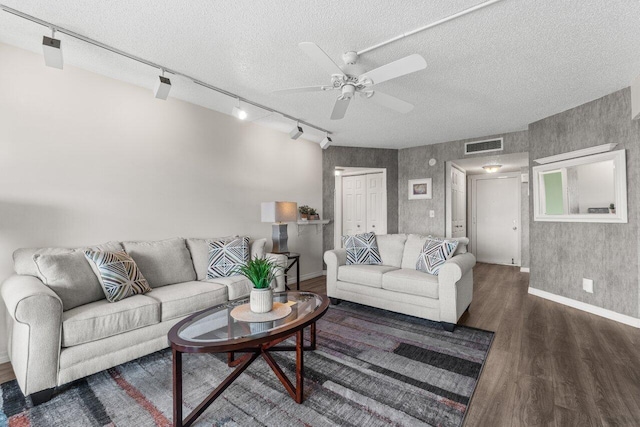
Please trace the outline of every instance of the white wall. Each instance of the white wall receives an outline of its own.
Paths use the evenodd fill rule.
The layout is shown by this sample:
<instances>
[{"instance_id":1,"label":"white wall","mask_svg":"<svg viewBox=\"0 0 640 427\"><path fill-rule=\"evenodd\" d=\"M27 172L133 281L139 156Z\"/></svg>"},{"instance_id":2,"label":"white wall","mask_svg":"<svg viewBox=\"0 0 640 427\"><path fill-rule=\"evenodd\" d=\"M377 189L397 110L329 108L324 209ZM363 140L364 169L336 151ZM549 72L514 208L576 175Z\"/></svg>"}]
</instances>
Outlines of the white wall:
<instances>
[{"instance_id":1,"label":"white wall","mask_svg":"<svg viewBox=\"0 0 640 427\"><path fill-rule=\"evenodd\" d=\"M42 56L0 44L0 280L13 273L12 252L18 247L59 246L78 246L114 240L161 239L177 236L212 237L236 233L268 238L270 246L271 225L260 223L260 201L291 200L321 209L321 150L316 143L289 140L288 135L178 100L158 101L150 91L69 66L62 71L44 67ZM290 249L301 253L302 275L322 274L322 237L311 226L298 238L295 224L289 224ZM0 360L7 350L4 326L0 323ZM4 323L4 305L0 304L0 322Z\"/></svg>"}]
</instances>

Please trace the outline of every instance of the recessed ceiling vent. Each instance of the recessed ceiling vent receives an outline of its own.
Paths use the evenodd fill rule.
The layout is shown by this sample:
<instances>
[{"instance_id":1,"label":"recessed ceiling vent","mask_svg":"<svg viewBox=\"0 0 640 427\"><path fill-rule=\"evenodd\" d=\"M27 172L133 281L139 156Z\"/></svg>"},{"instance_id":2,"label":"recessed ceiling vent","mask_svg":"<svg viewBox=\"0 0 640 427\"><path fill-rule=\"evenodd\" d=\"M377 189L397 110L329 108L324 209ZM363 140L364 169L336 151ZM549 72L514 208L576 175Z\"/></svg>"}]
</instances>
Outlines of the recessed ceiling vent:
<instances>
[{"instance_id":1,"label":"recessed ceiling vent","mask_svg":"<svg viewBox=\"0 0 640 427\"><path fill-rule=\"evenodd\" d=\"M465 155L489 152L499 151L503 151L503 138L494 139L478 141L469 142L465 143Z\"/></svg>"}]
</instances>

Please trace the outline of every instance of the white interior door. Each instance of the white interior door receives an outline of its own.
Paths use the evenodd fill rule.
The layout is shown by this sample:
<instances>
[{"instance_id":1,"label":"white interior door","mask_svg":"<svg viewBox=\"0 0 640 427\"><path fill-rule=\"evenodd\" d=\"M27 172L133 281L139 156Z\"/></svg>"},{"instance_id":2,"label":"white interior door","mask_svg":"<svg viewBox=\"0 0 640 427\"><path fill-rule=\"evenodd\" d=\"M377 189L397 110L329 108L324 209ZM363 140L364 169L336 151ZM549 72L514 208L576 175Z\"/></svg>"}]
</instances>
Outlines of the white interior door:
<instances>
[{"instance_id":1,"label":"white interior door","mask_svg":"<svg viewBox=\"0 0 640 427\"><path fill-rule=\"evenodd\" d=\"M384 198L383 179L383 173L365 174L366 180L366 232L373 232L376 234L386 234L386 222L384 219L384 213L386 209Z\"/></svg>"},{"instance_id":2,"label":"white interior door","mask_svg":"<svg viewBox=\"0 0 640 427\"><path fill-rule=\"evenodd\" d=\"M366 227L366 180L364 175L359 176L349 176L343 178L343 235L351 235L361 233Z\"/></svg>"},{"instance_id":3,"label":"white interior door","mask_svg":"<svg viewBox=\"0 0 640 427\"><path fill-rule=\"evenodd\" d=\"M475 214L476 225L475 254L479 262L520 265L519 224L519 181L517 177L505 177L507 178L481 179L476 180L475 195Z\"/></svg>"},{"instance_id":4,"label":"white interior door","mask_svg":"<svg viewBox=\"0 0 640 427\"><path fill-rule=\"evenodd\" d=\"M466 212L466 173L455 167L451 167L451 203L452 229L451 233L452 237L467 237Z\"/></svg>"}]
</instances>

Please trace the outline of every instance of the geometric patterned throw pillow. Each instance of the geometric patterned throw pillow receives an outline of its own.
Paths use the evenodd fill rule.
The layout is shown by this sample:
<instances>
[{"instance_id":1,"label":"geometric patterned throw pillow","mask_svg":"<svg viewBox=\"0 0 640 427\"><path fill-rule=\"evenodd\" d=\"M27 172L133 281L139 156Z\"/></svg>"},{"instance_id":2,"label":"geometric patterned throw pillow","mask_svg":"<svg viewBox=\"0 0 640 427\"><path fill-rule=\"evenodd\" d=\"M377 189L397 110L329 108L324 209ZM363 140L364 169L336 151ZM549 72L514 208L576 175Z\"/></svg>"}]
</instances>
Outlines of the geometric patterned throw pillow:
<instances>
[{"instance_id":1,"label":"geometric patterned throw pillow","mask_svg":"<svg viewBox=\"0 0 640 427\"><path fill-rule=\"evenodd\" d=\"M426 241L416 263L416 270L428 273L434 275L438 275L441 267L453 254L459 242L455 240L440 239L429 236Z\"/></svg>"},{"instance_id":2,"label":"geometric patterned throw pillow","mask_svg":"<svg viewBox=\"0 0 640 427\"><path fill-rule=\"evenodd\" d=\"M87 250L83 253L96 274L102 287L106 297L109 302L116 302L133 295L147 293L151 288L139 269L134 260L124 251L99 251Z\"/></svg>"},{"instance_id":3,"label":"geometric patterned throw pillow","mask_svg":"<svg viewBox=\"0 0 640 427\"><path fill-rule=\"evenodd\" d=\"M249 237L240 237L229 240L221 240L209 242L209 262L207 270L207 279L211 279L221 277L226 277L238 275L238 268L246 264L249 260Z\"/></svg>"},{"instance_id":4,"label":"geometric patterned throw pillow","mask_svg":"<svg viewBox=\"0 0 640 427\"><path fill-rule=\"evenodd\" d=\"M342 237L344 246L347 255L346 262L347 265L359 264L378 265L382 264L380 253L378 247L375 233L371 232L357 235L347 235Z\"/></svg>"}]
</instances>

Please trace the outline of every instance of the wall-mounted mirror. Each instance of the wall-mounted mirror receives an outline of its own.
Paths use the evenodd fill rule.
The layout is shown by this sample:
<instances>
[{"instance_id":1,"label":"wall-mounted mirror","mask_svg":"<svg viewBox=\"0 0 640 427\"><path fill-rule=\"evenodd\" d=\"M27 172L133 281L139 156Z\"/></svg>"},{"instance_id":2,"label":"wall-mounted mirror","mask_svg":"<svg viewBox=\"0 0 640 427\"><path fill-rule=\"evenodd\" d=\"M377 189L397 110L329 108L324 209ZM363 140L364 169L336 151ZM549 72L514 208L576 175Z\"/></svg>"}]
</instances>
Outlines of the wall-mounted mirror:
<instances>
[{"instance_id":1,"label":"wall-mounted mirror","mask_svg":"<svg viewBox=\"0 0 640 427\"><path fill-rule=\"evenodd\" d=\"M566 160L533 167L534 209L534 221L579 222L602 222L627 223L627 202L625 149Z\"/></svg>"}]
</instances>

